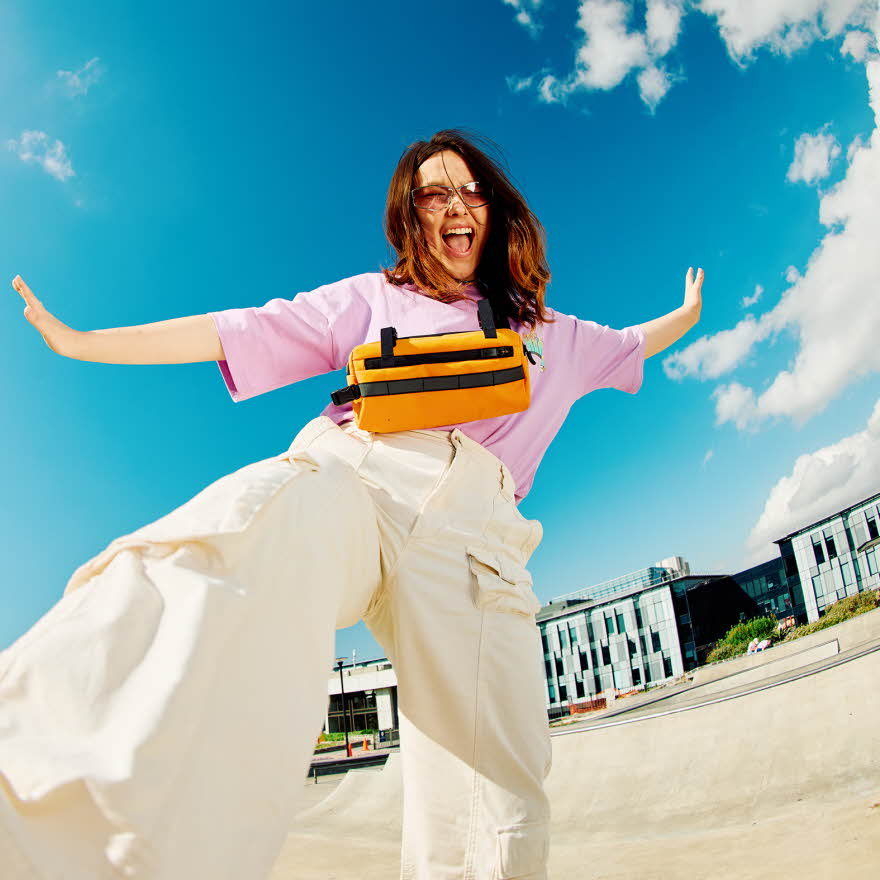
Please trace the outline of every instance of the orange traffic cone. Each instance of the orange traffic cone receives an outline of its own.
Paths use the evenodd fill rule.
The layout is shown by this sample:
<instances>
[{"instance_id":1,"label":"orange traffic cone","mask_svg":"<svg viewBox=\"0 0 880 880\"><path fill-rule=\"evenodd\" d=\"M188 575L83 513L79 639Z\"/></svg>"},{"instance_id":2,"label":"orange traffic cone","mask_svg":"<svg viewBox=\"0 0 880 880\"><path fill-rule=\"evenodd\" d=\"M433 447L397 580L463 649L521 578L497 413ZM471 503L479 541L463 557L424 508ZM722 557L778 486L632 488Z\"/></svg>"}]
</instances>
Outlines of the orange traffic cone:
<instances>
[{"instance_id":1,"label":"orange traffic cone","mask_svg":"<svg viewBox=\"0 0 880 880\"><path fill-rule=\"evenodd\" d=\"M352 746L350 742L349 743L347 749L348 758L353 756L352 751Z\"/></svg>"},{"instance_id":2,"label":"orange traffic cone","mask_svg":"<svg viewBox=\"0 0 880 880\"><path fill-rule=\"evenodd\" d=\"M363 750L365 751L369 749L367 737L364 737L363 742Z\"/></svg>"}]
</instances>

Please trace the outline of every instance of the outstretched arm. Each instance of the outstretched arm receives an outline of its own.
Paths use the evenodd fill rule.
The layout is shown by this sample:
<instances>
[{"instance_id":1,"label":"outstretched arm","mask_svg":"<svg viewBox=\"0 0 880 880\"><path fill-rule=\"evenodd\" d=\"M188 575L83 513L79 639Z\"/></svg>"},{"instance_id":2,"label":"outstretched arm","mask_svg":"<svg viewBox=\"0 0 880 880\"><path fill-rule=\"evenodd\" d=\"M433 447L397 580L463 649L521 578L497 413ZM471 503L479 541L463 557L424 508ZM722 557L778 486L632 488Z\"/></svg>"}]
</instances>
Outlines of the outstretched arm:
<instances>
[{"instance_id":1,"label":"outstretched arm","mask_svg":"<svg viewBox=\"0 0 880 880\"><path fill-rule=\"evenodd\" d=\"M226 359L213 319L208 314L182 317L148 324L77 332L50 313L18 274L11 284L25 301L24 316L40 333L51 350L63 356L79 360L117 364L163 364L197 362Z\"/></svg>"},{"instance_id":2,"label":"outstretched arm","mask_svg":"<svg viewBox=\"0 0 880 880\"><path fill-rule=\"evenodd\" d=\"M701 288L704 277L704 271L699 267L695 280L692 266L687 271L685 293L683 305L668 314L639 325L646 335L645 359L667 348L679 339L699 321L701 306Z\"/></svg>"}]
</instances>

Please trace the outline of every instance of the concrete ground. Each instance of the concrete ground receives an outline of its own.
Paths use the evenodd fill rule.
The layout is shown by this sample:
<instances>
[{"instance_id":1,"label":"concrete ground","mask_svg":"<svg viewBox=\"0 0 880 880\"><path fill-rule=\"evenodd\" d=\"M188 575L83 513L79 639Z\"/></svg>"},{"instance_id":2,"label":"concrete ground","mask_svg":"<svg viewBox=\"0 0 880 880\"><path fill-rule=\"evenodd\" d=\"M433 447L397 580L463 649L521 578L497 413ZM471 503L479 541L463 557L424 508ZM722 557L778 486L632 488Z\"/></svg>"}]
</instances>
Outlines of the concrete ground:
<instances>
[{"instance_id":1,"label":"concrete ground","mask_svg":"<svg viewBox=\"0 0 880 880\"><path fill-rule=\"evenodd\" d=\"M605 712L553 732L553 765L546 784L552 807L550 880L686 880L777 878L788 880L861 880L880 875L880 610L757 657L741 658L689 682L615 703ZM272 880L397 880L399 869L401 783L398 753L391 755L384 769L353 770L336 782L331 778L303 786L310 789L271 875Z\"/></svg>"}]
</instances>

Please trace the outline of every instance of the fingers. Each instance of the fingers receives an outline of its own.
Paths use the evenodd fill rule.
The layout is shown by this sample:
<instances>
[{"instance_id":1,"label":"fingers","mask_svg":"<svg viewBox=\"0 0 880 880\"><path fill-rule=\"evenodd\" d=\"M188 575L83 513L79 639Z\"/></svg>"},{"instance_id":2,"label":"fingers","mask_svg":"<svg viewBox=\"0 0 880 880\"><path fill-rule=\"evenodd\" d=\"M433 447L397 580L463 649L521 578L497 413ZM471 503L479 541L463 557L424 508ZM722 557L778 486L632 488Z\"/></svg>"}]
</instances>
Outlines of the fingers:
<instances>
[{"instance_id":1,"label":"fingers","mask_svg":"<svg viewBox=\"0 0 880 880\"><path fill-rule=\"evenodd\" d=\"M26 283L23 280L20 275L16 275L12 282L13 288L29 303L38 303L37 299Z\"/></svg>"},{"instance_id":2,"label":"fingers","mask_svg":"<svg viewBox=\"0 0 880 880\"><path fill-rule=\"evenodd\" d=\"M694 283L693 267L689 267L687 272L686 279L687 284L689 285ZM698 268L696 278L696 283L701 284L704 278L704 272L702 268Z\"/></svg>"}]
</instances>

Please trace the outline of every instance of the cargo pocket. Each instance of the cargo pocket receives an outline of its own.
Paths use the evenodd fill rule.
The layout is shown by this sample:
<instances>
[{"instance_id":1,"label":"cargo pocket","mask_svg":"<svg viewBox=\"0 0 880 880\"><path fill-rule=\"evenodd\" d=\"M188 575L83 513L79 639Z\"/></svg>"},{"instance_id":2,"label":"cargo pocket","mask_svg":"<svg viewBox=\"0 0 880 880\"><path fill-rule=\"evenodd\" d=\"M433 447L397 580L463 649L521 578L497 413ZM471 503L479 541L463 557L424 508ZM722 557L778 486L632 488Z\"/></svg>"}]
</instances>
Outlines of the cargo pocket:
<instances>
[{"instance_id":1,"label":"cargo pocket","mask_svg":"<svg viewBox=\"0 0 880 880\"><path fill-rule=\"evenodd\" d=\"M475 578L474 597L475 604L479 608L515 613L531 618L543 607L532 590L532 577L526 568L516 563L503 554L478 546L470 546L466 548L470 568Z\"/></svg>"},{"instance_id":2,"label":"cargo pocket","mask_svg":"<svg viewBox=\"0 0 880 880\"><path fill-rule=\"evenodd\" d=\"M497 858L496 876L497 880L529 880L546 877L546 868L549 851L549 824L545 822L532 822L513 825L497 829Z\"/></svg>"}]
</instances>

